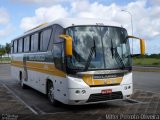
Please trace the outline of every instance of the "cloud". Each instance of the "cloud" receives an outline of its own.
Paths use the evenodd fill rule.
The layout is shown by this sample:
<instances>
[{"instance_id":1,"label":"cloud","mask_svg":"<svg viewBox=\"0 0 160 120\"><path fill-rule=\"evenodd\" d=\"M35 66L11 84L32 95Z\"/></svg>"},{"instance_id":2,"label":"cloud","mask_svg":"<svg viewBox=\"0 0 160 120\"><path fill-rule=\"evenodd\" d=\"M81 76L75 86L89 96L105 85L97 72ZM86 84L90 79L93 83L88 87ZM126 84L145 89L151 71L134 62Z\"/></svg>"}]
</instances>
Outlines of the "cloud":
<instances>
[{"instance_id":1,"label":"cloud","mask_svg":"<svg viewBox=\"0 0 160 120\"><path fill-rule=\"evenodd\" d=\"M22 29L27 30L32 28L38 25L46 22L50 22L54 20L59 18L66 17L68 16L67 9L62 7L61 5L57 5L47 8L43 7L36 10L35 12L35 16L31 17L26 17L22 19L20 26Z\"/></svg>"},{"instance_id":2,"label":"cloud","mask_svg":"<svg viewBox=\"0 0 160 120\"><path fill-rule=\"evenodd\" d=\"M145 0L140 0L142 1L138 1L129 3L125 6L120 6L114 3L110 5L106 6L97 2L90 4L86 1L80 2L73 2L72 5L72 12L74 13L75 17L83 17L98 18L102 18L108 20L115 21L121 24L128 30L129 34L131 34L131 16L126 12L121 12L122 9L130 11L131 15L132 14L133 22L133 33L138 36L140 36L146 39L153 39L158 36L160 35L160 29L159 31L160 25L160 15L159 17L160 10L160 6L156 6L146 7L147 5L147 1Z\"/></svg>"},{"instance_id":3,"label":"cloud","mask_svg":"<svg viewBox=\"0 0 160 120\"><path fill-rule=\"evenodd\" d=\"M49 4L55 4L65 2L70 0L12 0L10 1L16 3L29 4L38 4L43 5L46 4L44 5Z\"/></svg>"},{"instance_id":4,"label":"cloud","mask_svg":"<svg viewBox=\"0 0 160 120\"><path fill-rule=\"evenodd\" d=\"M158 15L160 12L160 7L158 6L147 7L147 2L145 1L139 1L132 3L128 4L128 6L126 8L130 11L132 11L133 21L134 29L134 33L139 36L141 36L146 39L150 39L148 40L154 39L160 35L160 29L159 31L160 23L158 21L160 20L160 16Z\"/></svg>"},{"instance_id":5,"label":"cloud","mask_svg":"<svg viewBox=\"0 0 160 120\"><path fill-rule=\"evenodd\" d=\"M25 30L27 30L34 27L35 26L44 22L49 22L54 20L58 18L66 17L85 18L96 18L109 20L114 21L119 23L128 30L129 34L132 34L131 25L131 15L126 12L122 12L121 10L123 9L128 10L132 14L133 22L133 32L135 36L141 37L145 39L150 40L157 38L160 34L160 29L159 31L160 25L160 15L159 17L160 10L160 6L147 6L147 0L143 0L131 2L126 5L120 5L113 3L109 5L106 5L99 2L92 2L92 3L87 0L72 0L71 4L70 2L70 7L66 8L61 5L54 5L50 7L48 7L38 8L35 12L35 16L23 18L21 22L21 28Z\"/></svg>"},{"instance_id":6,"label":"cloud","mask_svg":"<svg viewBox=\"0 0 160 120\"><path fill-rule=\"evenodd\" d=\"M153 5L159 6L160 4L160 0L149 0L147 1Z\"/></svg>"},{"instance_id":7,"label":"cloud","mask_svg":"<svg viewBox=\"0 0 160 120\"><path fill-rule=\"evenodd\" d=\"M0 39L2 40L6 38L6 36L7 38L9 34L10 35L13 31L13 26L9 24L7 25L1 29L0 30Z\"/></svg>"},{"instance_id":8,"label":"cloud","mask_svg":"<svg viewBox=\"0 0 160 120\"><path fill-rule=\"evenodd\" d=\"M1 7L0 8L0 41L1 41L10 35L13 29L12 25L8 22L10 22L10 16L5 8Z\"/></svg>"},{"instance_id":9,"label":"cloud","mask_svg":"<svg viewBox=\"0 0 160 120\"><path fill-rule=\"evenodd\" d=\"M3 25L8 23L9 21L9 15L6 10L5 8L1 7L0 8L0 25Z\"/></svg>"}]
</instances>

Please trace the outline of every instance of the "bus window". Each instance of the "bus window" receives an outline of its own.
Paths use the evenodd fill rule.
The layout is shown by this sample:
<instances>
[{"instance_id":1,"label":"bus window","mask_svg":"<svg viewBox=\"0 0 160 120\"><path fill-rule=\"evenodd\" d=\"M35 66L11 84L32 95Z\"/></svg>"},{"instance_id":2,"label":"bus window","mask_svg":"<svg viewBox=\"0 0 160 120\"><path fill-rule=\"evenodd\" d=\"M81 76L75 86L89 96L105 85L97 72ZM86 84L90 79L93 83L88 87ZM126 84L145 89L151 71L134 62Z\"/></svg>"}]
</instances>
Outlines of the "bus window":
<instances>
[{"instance_id":1,"label":"bus window","mask_svg":"<svg viewBox=\"0 0 160 120\"><path fill-rule=\"evenodd\" d=\"M34 36L34 51L38 51L39 39L39 34L37 32Z\"/></svg>"},{"instance_id":2,"label":"bus window","mask_svg":"<svg viewBox=\"0 0 160 120\"><path fill-rule=\"evenodd\" d=\"M14 45L12 40L11 43L11 53L14 53Z\"/></svg>"},{"instance_id":3,"label":"bus window","mask_svg":"<svg viewBox=\"0 0 160 120\"><path fill-rule=\"evenodd\" d=\"M36 34L32 35L31 38L31 51L34 52L38 51L39 40L39 36L37 32Z\"/></svg>"},{"instance_id":4,"label":"bus window","mask_svg":"<svg viewBox=\"0 0 160 120\"><path fill-rule=\"evenodd\" d=\"M30 49L30 36L28 36L24 38L24 52L28 52Z\"/></svg>"},{"instance_id":5,"label":"bus window","mask_svg":"<svg viewBox=\"0 0 160 120\"><path fill-rule=\"evenodd\" d=\"M48 29L43 31L42 30L40 37L40 51L47 51L48 45L49 45L49 41L51 36L51 33L52 29Z\"/></svg>"},{"instance_id":6,"label":"bus window","mask_svg":"<svg viewBox=\"0 0 160 120\"><path fill-rule=\"evenodd\" d=\"M23 52L23 39L22 38L18 40L18 52Z\"/></svg>"},{"instance_id":7,"label":"bus window","mask_svg":"<svg viewBox=\"0 0 160 120\"><path fill-rule=\"evenodd\" d=\"M54 52L53 51L54 55L53 53L54 57L54 62L56 67L61 70L64 70L64 42L59 42L61 43L54 44L53 50Z\"/></svg>"},{"instance_id":8,"label":"bus window","mask_svg":"<svg viewBox=\"0 0 160 120\"><path fill-rule=\"evenodd\" d=\"M61 26L57 25L56 26L55 36L54 39L54 43L62 42L63 39L59 38L59 34L60 35L64 33L64 30Z\"/></svg>"},{"instance_id":9,"label":"bus window","mask_svg":"<svg viewBox=\"0 0 160 120\"><path fill-rule=\"evenodd\" d=\"M15 40L14 43L14 53L17 53L17 40Z\"/></svg>"},{"instance_id":10,"label":"bus window","mask_svg":"<svg viewBox=\"0 0 160 120\"><path fill-rule=\"evenodd\" d=\"M56 67L61 70L64 70L64 40L61 38L59 38L59 35L63 33L63 28L61 26L57 25L56 28L54 39L54 43L53 46L54 44L53 48L54 62Z\"/></svg>"},{"instance_id":11,"label":"bus window","mask_svg":"<svg viewBox=\"0 0 160 120\"><path fill-rule=\"evenodd\" d=\"M34 51L34 35L31 35L31 51Z\"/></svg>"}]
</instances>

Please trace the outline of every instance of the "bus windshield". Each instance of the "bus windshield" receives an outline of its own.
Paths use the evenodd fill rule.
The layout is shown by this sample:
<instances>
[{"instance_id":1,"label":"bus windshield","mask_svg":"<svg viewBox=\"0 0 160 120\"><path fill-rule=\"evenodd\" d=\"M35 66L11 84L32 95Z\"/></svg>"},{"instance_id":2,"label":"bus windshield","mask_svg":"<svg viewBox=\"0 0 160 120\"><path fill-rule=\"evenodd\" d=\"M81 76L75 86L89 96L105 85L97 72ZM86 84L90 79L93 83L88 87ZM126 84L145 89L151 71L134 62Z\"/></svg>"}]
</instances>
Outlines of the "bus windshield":
<instances>
[{"instance_id":1,"label":"bus windshield","mask_svg":"<svg viewBox=\"0 0 160 120\"><path fill-rule=\"evenodd\" d=\"M129 41L125 39L128 37L127 32L124 28L107 26L74 26L66 29L66 34L70 35L72 37L73 41L73 56L69 58L67 58L67 66L69 69L73 69L83 71L99 69L101 70L104 69L124 69L130 67L131 67L131 57L130 52Z\"/></svg>"}]
</instances>

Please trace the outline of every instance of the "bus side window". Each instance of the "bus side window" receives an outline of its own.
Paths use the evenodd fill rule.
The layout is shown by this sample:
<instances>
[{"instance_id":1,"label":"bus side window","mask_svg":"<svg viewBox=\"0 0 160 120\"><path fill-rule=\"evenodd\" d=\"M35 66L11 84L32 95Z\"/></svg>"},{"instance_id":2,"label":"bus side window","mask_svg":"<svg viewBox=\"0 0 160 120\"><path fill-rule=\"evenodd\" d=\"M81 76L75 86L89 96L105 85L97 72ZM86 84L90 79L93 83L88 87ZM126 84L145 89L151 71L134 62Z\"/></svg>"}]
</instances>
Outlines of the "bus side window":
<instances>
[{"instance_id":1,"label":"bus side window","mask_svg":"<svg viewBox=\"0 0 160 120\"><path fill-rule=\"evenodd\" d=\"M18 40L18 52L23 52L23 39L22 38Z\"/></svg>"},{"instance_id":2,"label":"bus side window","mask_svg":"<svg viewBox=\"0 0 160 120\"><path fill-rule=\"evenodd\" d=\"M54 25L52 26L51 39L50 38L49 43L48 50L51 51L53 50L53 41L55 36L56 30L56 26L58 25Z\"/></svg>"},{"instance_id":3,"label":"bus side window","mask_svg":"<svg viewBox=\"0 0 160 120\"><path fill-rule=\"evenodd\" d=\"M30 36L28 36L24 38L24 52L29 52L30 50L30 44L31 46L30 41Z\"/></svg>"},{"instance_id":4,"label":"bus side window","mask_svg":"<svg viewBox=\"0 0 160 120\"><path fill-rule=\"evenodd\" d=\"M34 35L35 34L31 35L31 51L34 52Z\"/></svg>"},{"instance_id":5,"label":"bus side window","mask_svg":"<svg viewBox=\"0 0 160 120\"><path fill-rule=\"evenodd\" d=\"M56 68L57 68L64 71L64 40L60 38L59 39L59 35L63 33L63 31L64 31L62 27L57 25L56 27L54 39L53 50L54 61Z\"/></svg>"},{"instance_id":6,"label":"bus side window","mask_svg":"<svg viewBox=\"0 0 160 120\"><path fill-rule=\"evenodd\" d=\"M39 39L39 34L37 33L35 34L34 35L34 51L38 51Z\"/></svg>"},{"instance_id":7,"label":"bus side window","mask_svg":"<svg viewBox=\"0 0 160 120\"><path fill-rule=\"evenodd\" d=\"M47 29L41 32L40 39L40 51L47 51L49 43L50 37L51 39L51 35L52 29L50 28L48 29Z\"/></svg>"},{"instance_id":8,"label":"bus side window","mask_svg":"<svg viewBox=\"0 0 160 120\"><path fill-rule=\"evenodd\" d=\"M62 42L64 40L60 38L59 39L59 35L60 35L64 33L64 30L61 26L57 25L56 26L56 27L54 39L54 43Z\"/></svg>"},{"instance_id":9,"label":"bus side window","mask_svg":"<svg viewBox=\"0 0 160 120\"><path fill-rule=\"evenodd\" d=\"M33 52L37 52L38 51L38 47L39 43L38 44L39 40L39 35L40 34L36 33L32 35L31 38L31 51Z\"/></svg>"},{"instance_id":10,"label":"bus side window","mask_svg":"<svg viewBox=\"0 0 160 120\"><path fill-rule=\"evenodd\" d=\"M11 53L14 53L14 43L13 45L14 42L12 40L11 45Z\"/></svg>"},{"instance_id":11,"label":"bus side window","mask_svg":"<svg viewBox=\"0 0 160 120\"><path fill-rule=\"evenodd\" d=\"M17 40L15 40L14 43L14 53L17 53Z\"/></svg>"},{"instance_id":12,"label":"bus side window","mask_svg":"<svg viewBox=\"0 0 160 120\"><path fill-rule=\"evenodd\" d=\"M64 70L64 42L59 42L61 43L55 43L53 49L54 52L53 53L54 58L53 58L56 68L61 69L59 70Z\"/></svg>"},{"instance_id":13,"label":"bus side window","mask_svg":"<svg viewBox=\"0 0 160 120\"><path fill-rule=\"evenodd\" d=\"M40 35L40 51L44 51L43 48L43 41L44 43L43 36L43 32L41 32Z\"/></svg>"}]
</instances>

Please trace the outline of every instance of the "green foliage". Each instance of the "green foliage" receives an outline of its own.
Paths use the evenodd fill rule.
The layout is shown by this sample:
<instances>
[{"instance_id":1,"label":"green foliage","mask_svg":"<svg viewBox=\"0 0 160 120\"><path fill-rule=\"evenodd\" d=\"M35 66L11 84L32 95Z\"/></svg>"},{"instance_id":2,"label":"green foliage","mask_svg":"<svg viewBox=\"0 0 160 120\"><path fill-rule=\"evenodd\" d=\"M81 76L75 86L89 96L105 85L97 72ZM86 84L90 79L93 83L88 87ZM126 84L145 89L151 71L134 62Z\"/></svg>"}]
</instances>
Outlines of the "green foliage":
<instances>
[{"instance_id":1,"label":"green foliage","mask_svg":"<svg viewBox=\"0 0 160 120\"><path fill-rule=\"evenodd\" d=\"M2 57L4 58L0 58L0 63L10 63L11 61L12 60L8 57Z\"/></svg>"},{"instance_id":2,"label":"green foliage","mask_svg":"<svg viewBox=\"0 0 160 120\"><path fill-rule=\"evenodd\" d=\"M156 62L155 62L151 65L159 65L160 63Z\"/></svg>"},{"instance_id":3,"label":"green foliage","mask_svg":"<svg viewBox=\"0 0 160 120\"><path fill-rule=\"evenodd\" d=\"M160 59L156 58L133 58L132 62L133 60L133 65L136 66L160 66Z\"/></svg>"},{"instance_id":4,"label":"green foliage","mask_svg":"<svg viewBox=\"0 0 160 120\"><path fill-rule=\"evenodd\" d=\"M1 47L0 50L0 56L1 58L3 54L4 55L6 52L4 47Z\"/></svg>"},{"instance_id":5,"label":"green foliage","mask_svg":"<svg viewBox=\"0 0 160 120\"><path fill-rule=\"evenodd\" d=\"M9 56L11 49L11 45L8 43L7 42L5 46L0 45L0 57L1 59L3 55L8 54Z\"/></svg>"},{"instance_id":6,"label":"green foliage","mask_svg":"<svg viewBox=\"0 0 160 120\"><path fill-rule=\"evenodd\" d=\"M144 54L146 55L142 55L134 57L135 58L155 58L160 59L160 54L149 54L151 55Z\"/></svg>"},{"instance_id":7,"label":"green foliage","mask_svg":"<svg viewBox=\"0 0 160 120\"><path fill-rule=\"evenodd\" d=\"M11 50L11 44L7 43L6 44L5 49L7 54L9 54Z\"/></svg>"},{"instance_id":8,"label":"green foliage","mask_svg":"<svg viewBox=\"0 0 160 120\"><path fill-rule=\"evenodd\" d=\"M0 63L5 62L9 62L11 59L8 57L2 57L4 58L0 58Z\"/></svg>"}]
</instances>

